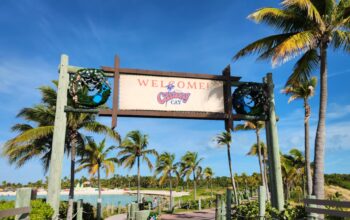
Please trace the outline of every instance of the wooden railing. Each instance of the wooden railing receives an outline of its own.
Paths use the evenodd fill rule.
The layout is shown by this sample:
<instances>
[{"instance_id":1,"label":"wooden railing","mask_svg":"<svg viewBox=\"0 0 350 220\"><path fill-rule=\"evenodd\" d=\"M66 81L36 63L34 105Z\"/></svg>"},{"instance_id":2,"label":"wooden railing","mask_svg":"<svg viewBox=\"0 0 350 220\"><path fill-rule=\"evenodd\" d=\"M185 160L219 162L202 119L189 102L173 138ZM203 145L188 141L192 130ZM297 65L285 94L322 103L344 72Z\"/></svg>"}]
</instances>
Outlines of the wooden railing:
<instances>
[{"instance_id":1,"label":"wooden railing","mask_svg":"<svg viewBox=\"0 0 350 220\"><path fill-rule=\"evenodd\" d=\"M350 202L348 201L338 201L330 200L310 199L304 199L305 208L306 212L311 214L314 213L319 214L332 216L341 217L345 218L350 217L350 211L338 210L336 209L343 208L350 208ZM332 209L328 209L329 206ZM322 207L317 207L317 206L321 206Z\"/></svg>"},{"instance_id":2,"label":"wooden railing","mask_svg":"<svg viewBox=\"0 0 350 220\"><path fill-rule=\"evenodd\" d=\"M0 210L0 219L2 218L15 216L18 215L19 217L19 219L29 219L29 214L31 210L31 208L29 207L22 207L20 208L16 208L5 210Z\"/></svg>"}]
</instances>

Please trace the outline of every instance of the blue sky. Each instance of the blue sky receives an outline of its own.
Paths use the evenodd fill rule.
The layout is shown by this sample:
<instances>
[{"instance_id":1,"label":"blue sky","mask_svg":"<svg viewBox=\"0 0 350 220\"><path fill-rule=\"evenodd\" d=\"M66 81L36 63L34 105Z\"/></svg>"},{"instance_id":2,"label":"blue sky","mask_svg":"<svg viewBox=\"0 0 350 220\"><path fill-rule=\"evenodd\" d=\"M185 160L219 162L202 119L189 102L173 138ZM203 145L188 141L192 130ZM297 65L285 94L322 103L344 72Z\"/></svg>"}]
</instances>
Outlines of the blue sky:
<instances>
[{"instance_id":1,"label":"blue sky","mask_svg":"<svg viewBox=\"0 0 350 220\"><path fill-rule=\"evenodd\" d=\"M49 85L50 81L58 77L57 70L60 54L64 53L69 55L71 65L97 68L103 65L113 65L114 54L120 55L122 67L220 74L224 67L231 63L232 75L242 76L242 81L260 81L267 72L273 72L276 88L277 113L280 118L278 125L281 150L286 152L295 147L303 150L303 113L302 102L298 101L288 104L288 98L280 92L293 66L293 61L278 67L272 68L269 62L256 62L254 56L232 63L231 57L242 47L254 40L275 32L270 27L253 23L246 18L248 14L263 6L278 6L277 1L187 0L170 0L86 1L2 0L0 7L0 24L2 28L0 38L0 146L16 134L10 132L10 127L15 123L23 121L15 117L21 108L31 106L39 102L40 95L37 89L40 85ZM178 159L188 150L197 151L204 159L202 166L211 166L217 175L228 175L226 150L215 145L211 139L223 130L225 123L218 121L124 118L119 118L117 130L123 137L130 130L139 129L150 136L150 146L160 151L175 152ZM350 69L349 55L340 52L329 52L329 91L325 172L349 173L350 133L350 89L348 85ZM240 173L245 172L250 173L258 171L257 158L244 155L255 140L254 134L249 132L234 133L232 149L234 171ZM0 158L0 181L27 182L45 178L40 163L35 159L19 169L9 165L5 158ZM317 117L319 94L319 90L311 101L312 108L311 127L311 145L313 146ZM135 174L135 170L125 170L118 167L116 174ZM69 161L65 159L63 176L69 176ZM110 125L110 118L100 118L100 122ZM148 169L142 169L142 174L149 175ZM83 172L77 176L88 175Z\"/></svg>"}]
</instances>

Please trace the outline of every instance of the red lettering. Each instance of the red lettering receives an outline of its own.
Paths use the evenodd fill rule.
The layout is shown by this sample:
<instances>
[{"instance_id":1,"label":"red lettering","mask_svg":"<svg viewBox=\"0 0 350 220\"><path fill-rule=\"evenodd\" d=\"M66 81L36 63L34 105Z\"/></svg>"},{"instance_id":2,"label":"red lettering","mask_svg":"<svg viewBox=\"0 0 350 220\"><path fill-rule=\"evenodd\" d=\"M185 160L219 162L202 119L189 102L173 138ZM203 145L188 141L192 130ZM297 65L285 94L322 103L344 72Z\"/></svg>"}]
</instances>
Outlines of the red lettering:
<instances>
[{"instance_id":1,"label":"red lettering","mask_svg":"<svg viewBox=\"0 0 350 220\"><path fill-rule=\"evenodd\" d=\"M191 85L191 82L188 82L188 89L196 89L196 82L193 82Z\"/></svg>"},{"instance_id":2,"label":"red lettering","mask_svg":"<svg viewBox=\"0 0 350 220\"><path fill-rule=\"evenodd\" d=\"M138 81L138 82L140 86L147 86L148 82L148 80L144 80L143 78L142 82L139 78Z\"/></svg>"},{"instance_id":3,"label":"red lettering","mask_svg":"<svg viewBox=\"0 0 350 220\"><path fill-rule=\"evenodd\" d=\"M180 81L177 83L177 87L180 88L184 88L185 87L185 83L182 81Z\"/></svg>"},{"instance_id":4,"label":"red lettering","mask_svg":"<svg viewBox=\"0 0 350 220\"><path fill-rule=\"evenodd\" d=\"M152 80L152 87L158 87L158 83L157 80Z\"/></svg>"},{"instance_id":5,"label":"red lettering","mask_svg":"<svg viewBox=\"0 0 350 220\"><path fill-rule=\"evenodd\" d=\"M204 82L200 82L199 85L199 89L205 89L204 84Z\"/></svg>"}]
</instances>

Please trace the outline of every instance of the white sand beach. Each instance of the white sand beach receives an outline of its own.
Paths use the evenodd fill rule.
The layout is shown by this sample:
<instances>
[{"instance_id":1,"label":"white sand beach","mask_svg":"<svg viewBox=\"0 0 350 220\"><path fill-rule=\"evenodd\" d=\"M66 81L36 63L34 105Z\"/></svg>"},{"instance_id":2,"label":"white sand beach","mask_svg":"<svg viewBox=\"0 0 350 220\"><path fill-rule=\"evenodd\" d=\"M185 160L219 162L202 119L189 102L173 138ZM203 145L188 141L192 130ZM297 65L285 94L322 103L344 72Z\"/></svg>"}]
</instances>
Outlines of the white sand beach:
<instances>
[{"instance_id":1,"label":"white sand beach","mask_svg":"<svg viewBox=\"0 0 350 220\"><path fill-rule=\"evenodd\" d=\"M117 189L102 189L101 194L106 195L113 195L132 194L137 194L137 190ZM75 189L74 194L77 195L98 195L98 188L87 187L85 188L79 188ZM168 196L169 196L169 191L163 190L140 190L141 194L149 195ZM0 192L0 196L15 196L17 192L13 191L8 191L4 192ZM189 192L177 192L173 191L173 196L175 197L179 197L189 195ZM37 195L43 195L43 196L47 195L47 191L44 189L38 189L37 191ZM61 190L61 195L68 195L69 193L69 189L65 189Z\"/></svg>"}]
</instances>

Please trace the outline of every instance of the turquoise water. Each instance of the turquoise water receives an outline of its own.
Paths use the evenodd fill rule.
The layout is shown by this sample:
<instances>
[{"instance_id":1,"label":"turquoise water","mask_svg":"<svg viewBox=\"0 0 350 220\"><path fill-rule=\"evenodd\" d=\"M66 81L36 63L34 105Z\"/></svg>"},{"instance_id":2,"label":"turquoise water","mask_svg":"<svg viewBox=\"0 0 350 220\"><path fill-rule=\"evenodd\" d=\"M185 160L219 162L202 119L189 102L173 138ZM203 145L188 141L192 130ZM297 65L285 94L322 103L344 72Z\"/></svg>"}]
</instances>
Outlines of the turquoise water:
<instances>
[{"instance_id":1,"label":"turquoise water","mask_svg":"<svg viewBox=\"0 0 350 220\"><path fill-rule=\"evenodd\" d=\"M117 206L119 202L123 206L131 202L136 201L136 195L102 195L102 204L103 206L108 205L112 205ZM85 202L89 203L94 206L96 206L97 202L98 195L75 195L74 201L75 200L83 199L83 202ZM15 200L16 196L0 196L0 200ZM68 200L68 195L61 195L61 201ZM47 196L36 196L39 198L44 198Z\"/></svg>"}]
</instances>

